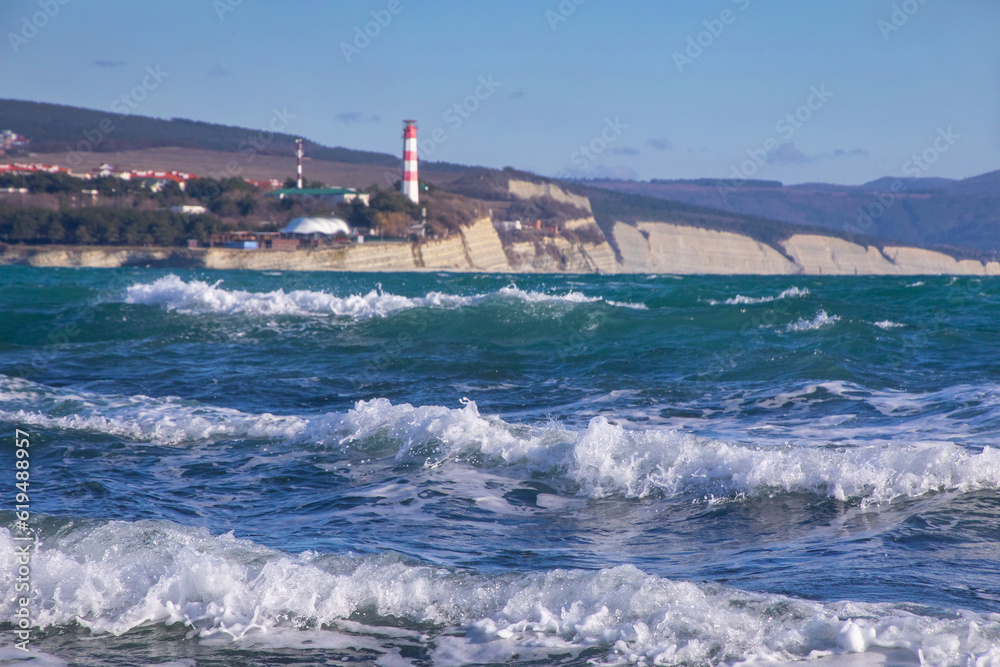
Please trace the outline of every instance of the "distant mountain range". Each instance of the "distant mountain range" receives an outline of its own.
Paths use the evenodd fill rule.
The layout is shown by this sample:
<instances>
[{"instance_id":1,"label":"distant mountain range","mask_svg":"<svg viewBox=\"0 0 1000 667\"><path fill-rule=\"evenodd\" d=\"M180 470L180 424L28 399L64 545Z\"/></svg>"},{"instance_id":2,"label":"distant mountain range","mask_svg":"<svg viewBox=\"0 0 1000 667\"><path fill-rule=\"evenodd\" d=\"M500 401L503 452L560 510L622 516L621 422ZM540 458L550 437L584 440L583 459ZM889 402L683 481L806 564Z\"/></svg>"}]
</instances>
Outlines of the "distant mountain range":
<instances>
[{"instance_id":1,"label":"distant mountain range","mask_svg":"<svg viewBox=\"0 0 1000 667\"><path fill-rule=\"evenodd\" d=\"M987 253L1000 252L1000 170L961 180L934 178L882 178L857 186L814 183L786 186L774 181L753 181L737 182L715 179L640 182L606 180L586 182L588 186L711 208L795 224L823 228L853 235L873 236L928 247L955 248L964 247Z\"/></svg>"},{"instance_id":2,"label":"distant mountain range","mask_svg":"<svg viewBox=\"0 0 1000 667\"><path fill-rule=\"evenodd\" d=\"M761 240L788 236L798 230L818 227L837 237L859 240L876 238L950 250L955 254L994 254L1000 251L1000 171L961 180L937 178L883 178L858 186L815 183L787 186L777 181L750 180L741 182L713 179L630 181L601 180L571 183L570 188L587 194L595 206L595 215L604 228L617 220L634 222L642 218L749 233ZM169 120L91 110L61 105L15 100L0 100L0 130L11 129L30 138L32 152L58 152L85 149L99 154L168 146L240 153L251 149L263 155L292 156L296 135L180 119ZM451 173L452 189L467 196L490 199L488 190L499 190L494 183L483 189L483 181L497 180L500 171L441 162L424 162L427 172ZM305 142L309 157L338 163L398 168L401 156ZM528 180L552 181L520 172L510 172Z\"/></svg>"}]
</instances>

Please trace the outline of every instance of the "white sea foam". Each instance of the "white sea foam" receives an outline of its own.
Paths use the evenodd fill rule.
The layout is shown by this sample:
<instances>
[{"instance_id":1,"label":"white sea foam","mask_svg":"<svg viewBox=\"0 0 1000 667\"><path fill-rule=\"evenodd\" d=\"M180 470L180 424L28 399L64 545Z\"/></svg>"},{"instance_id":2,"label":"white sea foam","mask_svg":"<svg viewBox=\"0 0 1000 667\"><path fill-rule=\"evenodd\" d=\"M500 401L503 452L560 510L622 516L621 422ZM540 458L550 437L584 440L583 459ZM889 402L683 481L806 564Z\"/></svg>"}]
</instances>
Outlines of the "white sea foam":
<instances>
[{"instance_id":1,"label":"white sea foam","mask_svg":"<svg viewBox=\"0 0 1000 667\"><path fill-rule=\"evenodd\" d=\"M79 624L95 632L120 635L143 625L181 623L202 641L235 643L242 646L349 647L380 650L389 662L399 657L392 647L424 646L436 665L540 659L595 647L603 651L603 664L716 664L742 661L791 660L895 648L927 664L995 664L1000 658L1000 614L943 614L910 605L811 602L777 595L746 592L714 584L696 584L649 575L630 565L595 571L569 570L499 574L484 574L417 565L390 554L361 556L284 553L244 540L168 523L116 521L65 528L42 540L31 561L34 623L40 629ZM7 528L0 528L0 560L13 563L16 544ZM11 567L0 569L0 589L12 590L15 574ZM12 596L0 598L0 614L8 619L14 611ZM365 626L351 619L365 615Z\"/></svg>"},{"instance_id":2,"label":"white sea foam","mask_svg":"<svg viewBox=\"0 0 1000 667\"><path fill-rule=\"evenodd\" d=\"M842 447L889 446L905 443L958 443L970 452L997 445L996 433L1000 427L1000 386L994 384L976 385L957 385L929 392L909 392L896 389L872 389L841 380L807 384L776 393L771 387L739 388L732 397L723 400L725 410L719 410L717 400L706 403L701 399L661 406L645 406L631 410L621 409L615 412L616 421L637 428L648 428L652 423L661 428L683 429L692 432L710 432L719 438L736 441L751 440L759 445L807 447L821 445L837 445ZM865 411L867 405L890 419L858 418L859 411ZM683 416L659 416L659 411L668 408L683 412ZM639 420L626 420L634 412Z\"/></svg>"},{"instance_id":3,"label":"white sea foam","mask_svg":"<svg viewBox=\"0 0 1000 667\"><path fill-rule=\"evenodd\" d=\"M882 320L884 321L875 322L874 325L875 326L885 330L889 330L889 329L905 327L905 324L898 323L888 320Z\"/></svg>"},{"instance_id":4,"label":"white sea foam","mask_svg":"<svg viewBox=\"0 0 1000 667\"><path fill-rule=\"evenodd\" d=\"M15 423L110 434L120 438L164 444L178 444L225 438L274 439L325 447L342 460L396 459L432 468L447 465L499 470L513 468L540 473L567 486L568 493L595 498L614 496L633 498L656 496L734 497L776 492L807 492L868 505L935 492L965 492L1000 489L1000 450L990 447L975 451L947 442L918 442L822 447L817 440L828 426L818 425L814 440L805 444L757 446L662 429L628 429L601 416L593 418L585 429L577 430L556 424L532 426L507 423L498 417L481 415L472 400L459 409L392 403L385 399L358 402L349 412L310 416L257 415L168 398L106 397L55 390L22 380L0 378L0 399L5 404L35 405L34 409L0 410L0 419ZM905 414L907 397L887 395L877 407L888 414Z\"/></svg>"},{"instance_id":5,"label":"white sea foam","mask_svg":"<svg viewBox=\"0 0 1000 667\"><path fill-rule=\"evenodd\" d=\"M817 330L837 322L841 319L838 315L829 316L825 310L820 310L811 321L804 318L800 318L795 322L791 323L786 326L785 331L790 332L800 332Z\"/></svg>"},{"instance_id":6,"label":"white sea foam","mask_svg":"<svg viewBox=\"0 0 1000 667\"><path fill-rule=\"evenodd\" d=\"M130 396L102 395L90 392L56 389L22 379L0 376L0 420L31 426L107 434L129 440L171 445L224 438L288 438L303 430L308 424L307 420L292 416L277 416L269 414L249 414L233 409L210 406L174 397L154 398L141 395Z\"/></svg>"},{"instance_id":7,"label":"white sea foam","mask_svg":"<svg viewBox=\"0 0 1000 667\"><path fill-rule=\"evenodd\" d=\"M931 492L1000 489L1000 450L985 447L979 454L949 443L880 445L828 448L811 446L757 447L662 430L629 430L602 417L593 418L586 430L574 431L555 425L532 428L507 424L498 418L481 416L472 401L461 410L391 404L384 399L360 403L336 424L327 424L341 434L340 445L384 448L397 458L418 456L428 465L438 465L447 460L458 460L484 466L522 466L534 471L558 475L577 485L578 493L591 497L621 496L637 498L658 495L734 496L777 491L805 491L844 500L858 499L864 504L887 502L897 497L915 497Z\"/></svg>"},{"instance_id":8,"label":"white sea foam","mask_svg":"<svg viewBox=\"0 0 1000 667\"><path fill-rule=\"evenodd\" d=\"M219 286L222 281L211 284L197 280L185 281L175 275L168 275L150 284L138 284L128 287L126 295L126 303L159 306L167 310L189 313L279 315L330 314L358 319L383 317L397 311L419 307L445 307L466 305L473 302L474 298L432 292L421 298L413 298L385 293L379 290L372 290L367 293L340 297L323 292L300 290L288 292L281 290L264 293L255 293L238 290L228 290Z\"/></svg>"},{"instance_id":9,"label":"white sea foam","mask_svg":"<svg viewBox=\"0 0 1000 667\"><path fill-rule=\"evenodd\" d=\"M172 273L150 284L135 284L126 289L125 303L155 306L187 314L214 313L228 315L240 314L253 315L331 315L358 320L384 317L400 311L416 308L454 308L481 303L490 299L517 299L527 303L551 303L582 304L602 302L619 307L645 309L646 305L610 301L573 291L563 294L552 294L522 290L512 285L487 294L459 295L431 292L421 297L410 297L386 293L379 289L360 294L341 297L320 291L298 290L287 292L280 290L265 293L230 290L220 287L221 281L211 284L197 280L185 281Z\"/></svg>"},{"instance_id":10,"label":"white sea foam","mask_svg":"<svg viewBox=\"0 0 1000 667\"><path fill-rule=\"evenodd\" d=\"M790 298L801 298L811 295L809 288L800 288L794 286L783 291L779 294L775 296L753 297L739 295L726 299L723 303L727 305L753 305L773 302L779 300ZM707 302L711 305L718 305L719 301L710 298Z\"/></svg>"}]
</instances>

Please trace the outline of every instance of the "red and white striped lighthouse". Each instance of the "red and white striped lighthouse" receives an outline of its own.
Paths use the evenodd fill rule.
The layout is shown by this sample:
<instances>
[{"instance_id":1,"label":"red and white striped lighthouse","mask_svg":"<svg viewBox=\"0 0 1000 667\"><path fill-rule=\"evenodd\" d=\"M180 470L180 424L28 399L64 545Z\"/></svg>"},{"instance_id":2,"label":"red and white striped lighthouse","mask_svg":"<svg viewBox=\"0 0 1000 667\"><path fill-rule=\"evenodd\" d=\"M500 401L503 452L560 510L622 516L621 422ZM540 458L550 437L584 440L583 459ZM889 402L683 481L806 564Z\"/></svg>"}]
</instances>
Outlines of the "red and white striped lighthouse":
<instances>
[{"instance_id":1,"label":"red and white striped lighthouse","mask_svg":"<svg viewBox=\"0 0 1000 667\"><path fill-rule=\"evenodd\" d=\"M419 197L417 143L417 129L415 120L404 120L404 168L402 184L402 193L415 203L419 203Z\"/></svg>"}]
</instances>

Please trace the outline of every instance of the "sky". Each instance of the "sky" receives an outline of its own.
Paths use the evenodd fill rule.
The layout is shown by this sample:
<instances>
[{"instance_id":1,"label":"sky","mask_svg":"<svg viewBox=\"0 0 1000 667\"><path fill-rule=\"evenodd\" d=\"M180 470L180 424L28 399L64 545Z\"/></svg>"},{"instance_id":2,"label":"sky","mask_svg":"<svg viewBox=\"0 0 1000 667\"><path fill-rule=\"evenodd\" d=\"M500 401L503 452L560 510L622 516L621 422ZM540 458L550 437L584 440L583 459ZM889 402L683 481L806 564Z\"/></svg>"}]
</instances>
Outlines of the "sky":
<instances>
[{"instance_id":1,"label":"sky","mask_svg":"<svg viewBox=\"0 0 1000 667\"><path fill-rule=\"evenodd\" d=\"M418 120L421 159L494 167L511 166L549 176L682 179L702 177L858 184L884 176L971 177L1000 167L1000 4L995 0L729 0L365 0L1 0L0 97L47 102L164 118L185 118L256 129L272 127L327 145L400 154L403 118Z\"/></svg>"}]
</instances>

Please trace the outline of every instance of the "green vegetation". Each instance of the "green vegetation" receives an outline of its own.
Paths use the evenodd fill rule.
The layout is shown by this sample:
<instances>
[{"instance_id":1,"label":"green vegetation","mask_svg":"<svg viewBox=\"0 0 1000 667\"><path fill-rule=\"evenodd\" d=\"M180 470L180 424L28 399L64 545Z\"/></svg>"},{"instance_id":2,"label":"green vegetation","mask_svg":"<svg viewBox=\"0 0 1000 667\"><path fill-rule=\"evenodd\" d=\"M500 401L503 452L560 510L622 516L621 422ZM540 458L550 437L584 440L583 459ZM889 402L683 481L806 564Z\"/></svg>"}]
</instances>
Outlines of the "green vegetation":
<instances>
[{"instance_id":1,"label":"green vegetation","mask_svg":"<svg viewBox=\"0 0 1000 667\"><path fill-rule=\"evenodd\" d=\"M571 220L591 217L589 212L574 205L556 200L548 196L529 199L518 199L506 208L506 217L510 220L521 220L528 225L536 220L541 220L545 226L556 226Z\"/></svg>"},{"instance_id":2,"label":"green vegetation","mask_svg":"<svg viewBox=\"0 0 1000 667\"><path fill-rule=\"evenodd\" d=\"M203 238L210 234L224 230L218 218L208 215L187 216L161 211L142 211L108 208L90 208L52 211L40 208L21 208L0 204L0 241L11 243L45 244L52 243L111 245L146 245L171 246L184 245L189 238Z\"/></svg>"},{"instance_id":3,"label":"green vegetation","mask_svg":"<svg viewBox=\"0 0 1000 667\"><path fill-rule=\"evenodd\" d=\"M447 187L452 191L470 197L488 201L513 201L519 198L509 192L509 180L521 180L537 184L552 183L568 191L573 190L562 183L527 172L517 170L506 166L502 171L480 167L470 167L465 169L463 175L450 183Z\"/></svg>"}]
</instances>

